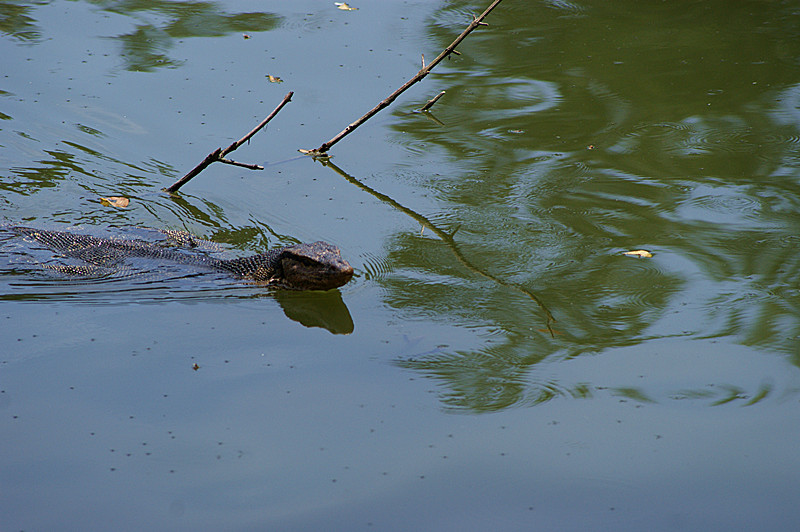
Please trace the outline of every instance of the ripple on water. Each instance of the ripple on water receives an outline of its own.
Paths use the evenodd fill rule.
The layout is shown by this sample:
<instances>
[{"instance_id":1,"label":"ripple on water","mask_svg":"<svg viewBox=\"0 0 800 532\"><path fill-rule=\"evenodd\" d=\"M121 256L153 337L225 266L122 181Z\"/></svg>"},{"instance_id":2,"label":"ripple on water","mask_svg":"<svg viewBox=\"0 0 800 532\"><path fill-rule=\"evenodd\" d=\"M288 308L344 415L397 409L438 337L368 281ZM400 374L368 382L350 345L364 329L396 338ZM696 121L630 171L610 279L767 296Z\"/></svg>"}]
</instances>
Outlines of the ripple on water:
<instances>
[{"instance_id":1,"label":"ripple on water","mask_svg":"<svg viewBox=\"0 0 800 532\"><path fill-rule=\"evenodd\" d=\"M784 135L774 134L767 134L762 139L762 143L772 145L785 146L789 148L795 147L800 144L800 135L796 134L788 134Z\"/></svg>"},{"instance_id":2,"label":"ripple on water","mask_svg":"<svg viewBox=\"0 0 800 532\"><path fill-rule=\"evenodd\" d=\"M436 27L450 29L462 28L458 31L462 31L466 21L472 20L475 15L471 10L453 7L449 7L437 11L432 18L430 24Z\"/></svg>"},{"instance_id":3,"label":"ripple on water","mask_svg":"<svg viewBox=\"0 0 800 532\"><path fill-rule=\"evenodd\" d=\"M752 125L737 117L708 118L704 117L689 117L680 122L662 122L650 124L641 124L622 137L609 149L618 153L629 153L658 150L673 155L688 156L743 153L759 155L765 146L776 145L792 145L798 142L793 136L770 135L766 136L757 134Z\"/></svg>"},{"instance_id":4,"label":"ripple on water","mask_svg":"<svg viewBox=\"0 0 800 532\"><path fill-rule=\"evenodd\" d=\"M535 380L529 383L525 390L524 396L520 403L522 405L537 405L557 398L566 397L582 397L586 395L580 391L581 386L577 385L575 389L571 389L554 379L549 380Z\"/></svg>"},{"instance_id":5,"label":"ripple on water","mask_svg":"<svg viewBox=\"0 0 800 532\"><path fill-rule=\"evenodd\" d=\"M752 131L748 126L739 128L713 129L696 130L691 132L686 139L679 142L674 146L674 150L685 155L720 152L735 153L748 153L754 151L757 146L752 139Z\"/></svg>"},{"instance_id":6,"label":"ripple on water","mask_svg":"<svg viewBox=\"0 0 800 532\"><path fill-rule=\"evenodd\" d=\"M392 269L389 259L385 256L377 256L367 252L362 255L363 268L365 273L365 280L378 280L384 278L386 274L392 270Z\"/></svg>"},{"instance_id":7,"label":"ripple on water","mask_svg":"<svg viewBox=\"0 0 800 532\"><path fill-rule=\"evenodd\" d=\"M15 238L0 239L0 300L46 300L120 304L169 300L203 299L208 300L232 297L252 297L265 292L264 288L211 270L199 272L187 265L165 262L154 269L152 262L141 259L131 259L122 267L105 268L88 265L79 261L59 256L48 249L40 249L21 243Z\"/></svg>"},{"instance_id":8,"label":"ripple on water","mask_svg":"<svg viewBox=\"0 0 800 532\"><path fill-rule=\"evenodd\" d=\"M641 265L637 273L637 277L634 283L626 283L627 291L625 294L625 301L628 307L638 310L645 310L655 308L661 305L665 295L665 287L672 283L665 283L665 279L671 276L654 261L649 260L647 265ZM625 257L633 261L639 261L643 263L644 259Z\"/></svg>"},{"instance_id":9,"label":"ripple on water","mask_svg":"<svg viewBox=\"0 0 800 532\"><path fill-rule=\"evenodd\" d=\"M480 100L487 103L486 107L480 111L485 117L487 121L496 122L503 119L516 119L556 107L563 98L556 83L533 79L501 77L492 82L482 79L479 91Z\"/></svg>"},{"instance_id":10,"label":"ripple on water","mask_svg":"<svg viewBox=\"0 0 800 532\"><path fill-rule=\"evenodd\" d=\"M713 187L706 185L700 185L693 189L690 197L680 205L675 214L684 219L699 220L712 223L734 224L739 225L745 222L750 228L752 220L761 218L761 204L759 199L752 196L744 187L730 186Z\"/></svg>"},{"instance_id":11,"label":"ripple on water","mask_svg":"<svg viewBox=\"0 0 800 532\"><path fill-rule=\"evenodd\" d=\"M0 284L0 299L15 300L30 300L73 301L81 303L100 304L104 303L117 304L152 302L167 300L211 300L230 297L250 296L259 288L215 272L190 272L186 268L163 266L156 271L132 267L122 269L88 268L84 265L64 265L50 259L44 263L34 263L29 259L11 260L9 264L4 265L3 278Z\"/></svg>"},{"instance_id":12,"label":"ripple on water","mask_svg":"<svg viewBox=\"0 0 800 532\"><path fill-rule=\"evenodd\" d=\"M609 327L616 327L615 320L620 320L619 326L627 326L627 316L640 314L654 308L660 308L666 295L665 291L674 284L673 276L659 264L657 258L645 259L623 256L619 249L619 258L613 272L605 277L605 293L602 304L596 308L596 319L606 322L602 326Z\"/></svg>"},{"instance_id":13,"label":"ripple on water","mask_svg":"<svg viewBox=\"0 0 800 532\"><path fill-rule=\"evenodd\" d=\"M689 132L690 128L688 125L675 122L662 122L651 124L639 124L616 141L616 143L608 147L607 151L623 154L628 154L649 149L648 141L663 142L668 145L676 143L680 139L684 138L685 134Z\"/></svg>"},{"instance_id":14,"label":"ripple on water","mask_svg":"<svg viewBox=\"0 0 800 532\"><path fill-rule=\"evenodd\" d=\"M733 116L715 117L703 117L691 116L678 123L672 124L670 128L665 124L659 124L662 128L667 127L662 138L667 145L665 149L670 152L682 155L689 155L723 153L753 153L757 151L763 138L755 136L753 126L740 117Z\"/></svg>"},{"instance_id":15,"label":"ripple on water","mask_svg":"<svg viewBox=\"0 0 800 532\"><path fill-rule=\"evenodd\" d=\"M691 202L693 206L712 211L725 214L733 214L738 215L744 213L748 213L756 214L758 210L759 202L754 198L738 194L720 196L718 195L709 195L696 198Z\"/></svg>"},{"instance_id":16,"label":"ripple on water","mask_svg":"<svg viewBox=\"0 0 800 532\"><path fill-rule=\"evenodd\" d=\"M566 16L575 17L585 15L587 8L575 2L571 2L566 0L549 0L545 3L551 7L561 11Z\"/></svg>"}]
</instances>

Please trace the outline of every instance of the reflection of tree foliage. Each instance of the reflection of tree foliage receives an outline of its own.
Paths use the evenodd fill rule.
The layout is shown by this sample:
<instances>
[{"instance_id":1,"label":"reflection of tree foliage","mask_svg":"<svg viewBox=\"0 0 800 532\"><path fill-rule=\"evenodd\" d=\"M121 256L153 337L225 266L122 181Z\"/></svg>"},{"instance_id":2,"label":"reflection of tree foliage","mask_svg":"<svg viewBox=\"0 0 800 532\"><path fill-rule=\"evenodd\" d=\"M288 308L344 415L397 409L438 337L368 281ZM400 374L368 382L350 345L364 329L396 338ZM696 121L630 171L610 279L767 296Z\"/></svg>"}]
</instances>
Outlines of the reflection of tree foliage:
<instances>
[{"instance_id":1,"label":"reflection of tree foliage","mask_svg":"<svg viewBox=\"0 0 800 532\"><path fill-rule=\"evenodd\" d=\"M167 56L166 52L174 43L176 39L195 37L216 37L238 32L254 32L267 31L275 27L278 21L278 16L261 12L230 14L226 13L215 2L183 2L134 0L122 2L103 0L91 0L92 4L97 5L107 11L143 19L153 16L158 19L159 23L143 20L132 33L116 36L122 43L123 49L122 54L126 61L128 70L147 71L164 66L175 66L179 64Z\"/></svg>"},{"instance_id":2,"label":"reflection of tree foliage","mask_svg":"<svg viewBox=\"0 0 800 532\"><path fill-rule=\"evenodd\" d=\"M473 352L438 352L398 360L399 365L417 370L443 383L442 400L450 407L485 411L560 395L583 396L594 392L588 383L571 390L547 380L538 383L533 366L556 351L572 356L641 343L650 336L728 337L749 345L775 349L795 358L800 328L800 255L795 251L800 233L797 142L800 129L800 75L789 67L800 58L796 24L783 4L771 3L756 15L742 6L711 4L702 10L725 10L725 26L710 34L704 17L662 14L684 22L674 27L653 27L653 12L615 13L613 4L597 2L590 14L508 5L493 14L490 27L471 37L460 49L464 55L443 65L431 90L448 91L436 114L446 126L422 119L420 114L396 115L396 128L430 152L436 147L469 165L460 175L435 174L427 178L451 224L460 224L458 244L471 261L494 275L533 289L557 317L555 340L534 331L513 295L470 277L435 240L400 234L390 244L389 260L397 266L396 275L383 280L389 303L414 315L492 329L486 347ZM732 384L674 396L706 398L716 404L761 400L770 389L749 392ZM689 301L688 312L697 317L685 330L651 332L650 328L676 301ZM469 17L452 3L434 17L432 32L443 46ZM654 260L628 260L617 253L637 246L656 250ZM623 387L611 393L638 402L653 401L646 389ZM763 24L769 32L743 31Z\"/></svg>"},{"instance_id":3,"label":"reflection of tree foliage","mask_svg":"<svg viewBox=\"0 0 800 532\"><path fill-rule=\"evenodd\" d=\"M762 383L755 391L751 393L741 387L733 385L725 384L719 386L709 385L701 389L687 390L679 392L671 397L678 400L691 399L709 400L712 406L717 406L735 402L739 402L746 406L750 406L759 402L775 391L774 386L770 383Z\"/></svg>"},{"instance_id":4,"label":"reflection of tree foliage","mask_svg":"<svg viewBox=\"0 0 800 532\"><path fill-rule=\"evenodd\" d=\"M383 280L388 303L394 308L418 317L496 331L487 347L474 351L449 352L444 350L398 358L396 362L399 366L422 371L447 385L448 391L442 393L442 401L451 408L485 411L502 409L514 404L538 403L560 395L583 397L590 395L590 388L582 383L566 390L553 381L537 382L533 367L559 349L565 349L573 356L586 352L634 344L640 340L645 330L663 311L670 297L682 284L679 277L662 272L654 263L624 258L617 254L597 253L595 240L583 244L587 251L581 262L582 268L555 268L545 271L527 270L527 258L520 256L519 249L536 249L537 235L508 237L498 226L497 219L480 211L464 211L465 227L459 230L460 242L453 240L454 231L445 230L426 218L385 195L370 188L331 163L326 164L355 186L414 219L433 232L437 239L406 233L398 234L390 246L389 260L396 274ZM557 336L550 328L552 318L543 301L564 300L560 295L567 285L573 298L558 307ZM609 201L607 211L618 209L616 202ZM533 294L529 286L545 287Z\"/></svg>"},{"instance_id":5,"label":"reflection of tree foliage","mask_svg":"<svg viewBox=\"0 0 800 532\"><path fill-rule=\"evenodd\" d=\"M425 353L411 357L398 358L395 362L398 366L420 372L440 383L439 397L446 407L455 411L492 412L514 406L539 404L558 397L588 398L593 396L592 388L584 383L577 383L568 388L553 379L545 379L537 374L535 366L543 357L534 353L547 349L537 349L536 342L523 336L517 336L498 346L492 346L476 351L445 352L439 349L432 353ZM533 353L525 358L522 353Z\"/></svg>"},{"instance_id":6,"label":"reflection of tree foliage","mask_svg":"<svg viewBox=\"0 0 800 532\"><path fill-rule=\"evenodd\" d=\"M30 167L16 167L9 169L14 177L0 182L0 189L11 191L24 195L32 194L41 189L56 187L60 181L73 174L82 175L89 175L82 166L80 161L73 153L57 150L51 150L46 152L49 158L36 161L38 166Z\"/></svg>"},{"instance_id":7,"label":"reflection of tree foliage","mask_svg":"<svg viewBox=\"0 0 800 532\"><path fill-rule=\"evenodd\" d=\"M440 392L440 398L446 406L457 410L466 409L478 412L498 411L524 401L528 387L524 376L529 369L528 364L513 364L494 353L481 352L458 352L450 354L429 355L419 359L407 359L396 361L399 366L421 372L446 384L446 389ZM548 399L558 393L545 385L536 390L536 395L532 400L537 403Z\"/></svg>"},{"instance_id":8,"label":"reflection of tree foliage","mask_svg":"<svg viewBox=\"0 0 800 532\"><path fill-rule=\"evenodd\" d=\"M648 327L664 312L671 295L680 289L682 282L677 276L660 271L654 263L605 254L596 254L583 260L580 268L560 268L552 272L531 272L527 284L535 285L541 298L550 304L558 320L554 325L555 338L550 338L538 309L526 298L502 286L482 282L452 259L438 241L408 234L395 237L388 259L395 266L395 275L382 280L388 305L410 315L488 330L487 347L471 352L439 351L433 354L397 359L397 365L422 371L447 385L448 391L442 393L442 399L449 407L481 411L501 409L516 403L538 403L556 396L585 396L583 389L567 389L555 382L538 380L535 365L563 349L571 356L617 347L634 345L642 340ZM514 248L520 243L497 239L481 253L472 245L468 252L478 264L491 264L493 254L496 261L505 261L514 255ZM572 294L568 302L564 293Z\"/></svg>"},{"instance_id":9,"label":"reflection of tree foliage","mask_svg":"<svg viewBox=\"0 0 800 532\"><path fill-rule=\"evenodd\" d=\"M101 0L86 0L104 11L126 16L139 20L132 32L114 37L122 43L121 54L128 70L141 71L150 71L157 68L179 66L181 62L170 58L167 52L178 39L194 37L217 37L240 32L257 32L268 31L276 27L280 17L271 13L257 12L231 14L225 12L216 2L188 1L183 2L140 0L121 1ZM41 37L32 13L34 5L4 3L0 13L0 30L21 40L32 41Z\"/></svg>"},{"instance_id":10,"label":"reflection of tree foliage","mask_svg":"<svg viewBox=\"0 0 800 532\"><path fill-rule=\"evenodd\" d=\"M30 13L32 6L24 3L4 2L0 8L0 32L11 36L18 40L25 42L32 42L38 40L40 36L40 31Z\"/></svg>"}]
</instances>

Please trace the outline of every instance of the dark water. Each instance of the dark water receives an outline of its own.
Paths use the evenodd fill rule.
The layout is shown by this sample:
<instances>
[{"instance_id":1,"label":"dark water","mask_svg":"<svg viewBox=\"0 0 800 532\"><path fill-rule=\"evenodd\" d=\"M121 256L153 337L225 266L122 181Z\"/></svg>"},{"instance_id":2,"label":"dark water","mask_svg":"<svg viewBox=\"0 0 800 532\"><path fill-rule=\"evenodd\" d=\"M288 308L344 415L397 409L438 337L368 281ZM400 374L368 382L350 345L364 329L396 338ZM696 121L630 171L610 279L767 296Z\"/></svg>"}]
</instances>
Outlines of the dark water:
<instances>
[{"instance_id":1,"label":"dark water","mask_svg":"<svg viewBox=\"0 0 800 532\"><path fill-rule=\"evenodd\" d=\"M335 242L358 272L351 284L331 293L289 293L168 269L151 278L113 276L88 282L49 275L37 265L51 258L11 237L0 240L0 450L0 530L171 530L468 530L788 530L800 520L797 440L800 409L800 287L798 283L800 198L800 7L795 2L506 2L422 83L333 148L329 165L299 156L297 149L318 147L399 86L454 39L484 4L457 2L354 3L357 11L341 11L330 2L7 2L0 4L0 206L4 223L93 232L126 232L132 227L189 230L238 255L302 241ZM265 165L263 173L214 164L173 197L160 192L218 146L228 146L265 117L289 90L293 101L233 159ZM413 112L442 89L447 92L428 115ZM129 196L125 210L101 205L99 197ZM644 248L651 259L623 255Z\"/></svg>"}]
</instances>

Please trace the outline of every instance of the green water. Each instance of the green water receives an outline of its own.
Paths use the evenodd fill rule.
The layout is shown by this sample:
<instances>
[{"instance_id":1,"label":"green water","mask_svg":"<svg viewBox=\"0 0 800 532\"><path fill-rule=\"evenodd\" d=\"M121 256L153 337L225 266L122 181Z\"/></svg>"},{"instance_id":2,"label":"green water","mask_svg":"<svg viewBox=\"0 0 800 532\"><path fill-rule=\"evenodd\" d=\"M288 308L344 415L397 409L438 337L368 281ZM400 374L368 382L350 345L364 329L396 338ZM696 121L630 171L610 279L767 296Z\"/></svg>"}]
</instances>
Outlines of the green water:
<instances>
[{"instance_id":1,"label":"green water","mask_svg":"<svg viewBox=\"0 0 800 532\"><path fill-rule=\"evenodd\" d=\"M800 240L800 8L793 2L505 2L426 79L333 148L327 165L296 152L321 145L393 91L447 46L485 5L460 2L351 3L359 10L341 11L330 2L5 2L0 5L0 203L4 223L101 233L138 227L187 230L240 254L301 241L327 240L337 245L356 270L354 281L334 293L275 292L214 277L177 274L86 282L49 276L36 263L50 257L5 234L0 242L0 427L0 523L9 530L411 530L787 530L797 522L800 307L797 244ZM213 164L174 196L160 192L215 149L239 139L291 92L292 101L232 159L266 166L264 172ZM129 196L125 210L101 205L99 197ZM413 112L441 90L447 92L428 114ZM636 259L623 252L644 249L653 257Z\"/></svg>"}]
</instances>

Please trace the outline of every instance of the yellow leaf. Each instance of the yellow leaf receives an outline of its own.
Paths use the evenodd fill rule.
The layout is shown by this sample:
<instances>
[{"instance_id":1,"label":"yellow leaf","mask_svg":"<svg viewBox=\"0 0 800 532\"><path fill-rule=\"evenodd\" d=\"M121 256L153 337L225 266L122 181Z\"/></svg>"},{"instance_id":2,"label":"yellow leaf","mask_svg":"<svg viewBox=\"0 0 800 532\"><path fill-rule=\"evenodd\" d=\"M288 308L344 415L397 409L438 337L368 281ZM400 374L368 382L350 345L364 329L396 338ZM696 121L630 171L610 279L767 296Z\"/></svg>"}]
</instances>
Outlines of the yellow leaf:
<instances>
[{"instance_id":1,"label":"yellow leaf","mask_svg":"<svg viewBox=\"0 0 800 532\"><path fill-rule=\"evenodd\" d=\"M280 83L284 81L279 77L271 75L267 75L268 78L271 83Z\"/></svg>"},{"instance_id":2,"label":"yellow leaf","mask_svg":"<svg viewBox=\"0 0 800 532\"><path fill-rule=\"evenodd\" d=\"M653 255L649 252L645 250L636 250L632 251L624 252L624 254L628 256L632 256L642 258L651 258Z\"/></svg>"},{"instance_id":3,"label":"yellow leaf","mask_svg":"<svg viewBox=\"0 0 800 532\"><path fill-rule=\"evenodd\" d=\"M335 2L334 4L338 9L343 10L356 10L359 8L352 7L347 4L348 3L340 2Z\"/></svg>"},{"instance_id":4,"label":"yellow leaf","mask_svg":"<svg viewBox=\"0 0 800 532\"><path fill-rule=\"evenodd\" d=\"M129 198L122 197L108 197L106 198L100 198L101 204L105 206L111 206L119 208L124 208L128 206L130 202Z\"/></svg>"}]
</instances>

